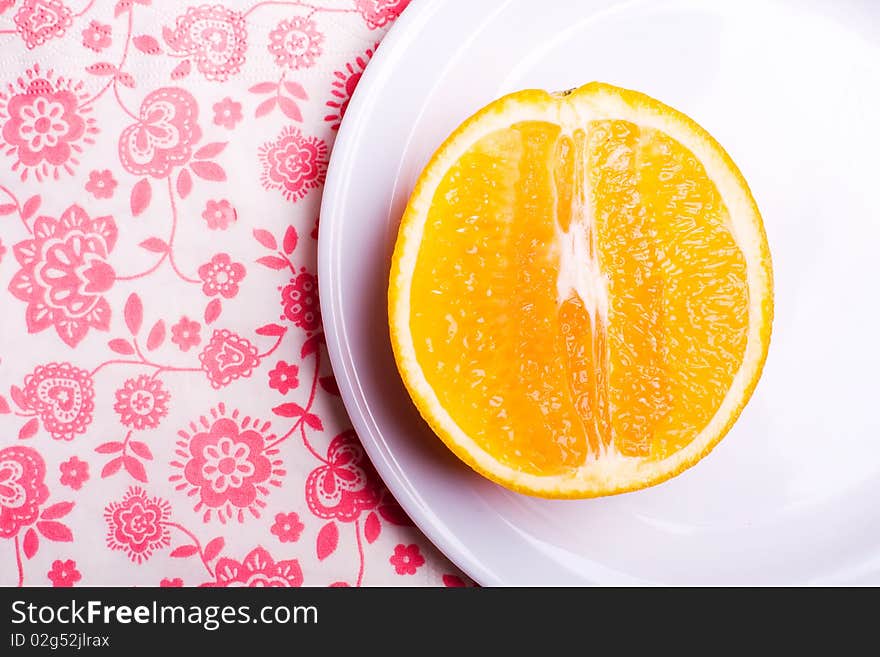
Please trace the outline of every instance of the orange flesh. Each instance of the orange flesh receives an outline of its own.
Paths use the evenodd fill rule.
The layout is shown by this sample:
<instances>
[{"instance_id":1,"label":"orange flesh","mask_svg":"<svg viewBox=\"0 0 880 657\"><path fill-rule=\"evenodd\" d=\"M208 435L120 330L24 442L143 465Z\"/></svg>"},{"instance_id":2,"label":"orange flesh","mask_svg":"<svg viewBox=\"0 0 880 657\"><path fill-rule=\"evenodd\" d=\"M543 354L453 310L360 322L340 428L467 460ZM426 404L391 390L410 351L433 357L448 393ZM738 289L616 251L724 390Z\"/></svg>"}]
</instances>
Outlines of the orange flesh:
<instances>
[{"instance_id":1,"label":"orange flesh","mask_svg":"<svg viewBox=\"0 0 880 657\"><path fill-rule=\"evenodd\" d=\"M622 121L594 121L570 134L551 124L531 120L481 138L450 169L437 189L428 215L412 281L410 327L419 364L442 405L462 430L507 466L538 475L563 474L610 452L659 460L683 448L706 426L720 405L742 361L747 339L748 301L745 259L729 230L727 212L713 183L693 155L666 134ZM594 293L564 284L565 235L580 235L585 248L575 252Z\"/></svg>"}]
</instances>

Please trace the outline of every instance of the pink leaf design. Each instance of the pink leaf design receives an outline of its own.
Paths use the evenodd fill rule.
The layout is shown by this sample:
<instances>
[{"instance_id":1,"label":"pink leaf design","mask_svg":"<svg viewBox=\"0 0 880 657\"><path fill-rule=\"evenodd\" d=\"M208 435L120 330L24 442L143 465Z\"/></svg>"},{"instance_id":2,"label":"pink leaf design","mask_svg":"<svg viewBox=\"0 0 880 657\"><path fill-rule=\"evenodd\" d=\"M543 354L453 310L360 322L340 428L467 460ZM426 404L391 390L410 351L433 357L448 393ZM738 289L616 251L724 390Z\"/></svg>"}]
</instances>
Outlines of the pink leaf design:
<instances>
[{"instance_id":1,"label":"pink leaf design","mask_svg":"<svg viewBox=\"0 0 880 657\"><path fill-rule=\"evenodd\" d=\"M305 408L294 402L278 405L272 409L275 414L284 417L292 418L301 416L306 413Z\"/></svg>"},{"instance_id":2,"label":"pink leaf design","mask_svg":"<svg viewBox=\"0 0 880 657\"><path fill-rule=\"evenodd\" d=\"M141 299L137 293L131 293L127 299L124 309L124 316L127 327L132 335L137 335L142 325L143 313L143 307Z\"/></svg>"},{"instance_id":3,"label":"pink leaf design","mask_svg":"<svg viewBox=\"0 0 880 657\"><path fill-rule=\"evenodd\" d=\"M384 504L378 507L378 511L382 518L391 524L401 526L413 526L412 522L399 505L395 502Z\"/></svg>"},{"instance_id":4,"label":"pink leaf design","mask_svg":"<svg viewBox=\"0 0 880 657\"><path fill-rule=\"evenodd\" d=\"M11 214L17 210L17 206L13 203L9 203L11 204L6 204L0 205L0 215L7 215Z\"/></svg>"},{"instance_id":5,"label":"pink leaf design","mask_svg":"<svg viewBox=\"0 0 880 657\"><path fill-rule=\"evenodd\" d=\"M452 588L465 587L466 585L464 581L458 576L449 574L444 574L442 579L444 586Z\"/></svg>"},{"instance_id":6,"label":"pink leaf design","mask_svg":"<svg viewBox=\"0 0 880 657\"><path fill-rule=\"evenodd\" d=\"M215 321L220 315L222 311L222 302L218 299L212 299L207 305L204 314L204 319L206 324L209 324Z\"/></svg>"},{"instance_id":7,"label":"pink leaf design","mask_svg":"<svg viewBox=\"0 0 880 657\"><path fill-rule=\"evenodd\" d=\"M104 454L111 453L119 452L123 450L124 446L123 442L113 441L103 443L95 448L95 452Z\"/></svg>"},{"instance_id":8,"label":"pink leaf design","mask_svg":"<svg viewBox=\"0 0 880 657\"><path fill-rule=\"evenodd\" d=\"M114 17L118 17L125 12L130 10L132 4L132 0L119 0L115 6L114 11Z\"/></svg>"},{"instance_id":9,"label":"pink leaf design","mask_svg":"<svg viewBox=\"0 0 880 657\"><path fill-rule=\"evenodd\" d=\"M127 472L135 479L144 483L147 483L147 477L145 469L142 463L134 457L127 455L123 457L123 464Z\"/></svg>"},{"instance_id":10,"label":"pink leaf design","mask_svg":"<svg viewBox=\"0 0 880 657\"><path fill-rule=\"evenodd\" d=\"M163 39L168 46L173 48L173 44L175 40L174 37L174 33L168 26L163 26L161 31Z\"/></svg>"},{"instance_id":11,"label":"pink leaf design","mask_svg":"<svg viewBox=\"0 0 880 657\"><path fill-rule=\"evenodd\" d=\"M118 69L115 65L109 62L98 62L85 67L85 69L88 73L99 76L108 76L116 74Z\"/></svg>"},{"instance_id":12,"label":"pink leaf design","mask_svg":"<svg viewBox=\"0 0 880 657\"><path fill-rule=\"evenodd\" d=\"M136 454L142 458L146 460L152 460L153 456L150 449L144 442L138 441L131 441L129 444L129 448Z\"/></svg>"},{"instance_id":13,"label":"pink leaf design","mask_svg":"<svg viewBox=\"0 0 880 657\"><path fill-rule=\"evenodd\" d=\"M271 269L278 270L286 269L288 266L288 262L282 258L275 256L265 256L258 259L256 262Z\"/></svg>"},{"instance_id":14,"label":"pink leaf design","mask_svg":"<svg viewBox=\"0 0 880 657\"><path fill-rule=\"evenodd\" d=\"M4 396L0 395L0 414L7 414L11 412L11 409L7 401Z\"/></svg>"},{"instance_id":15,"label":"pink leaf design","mask_svg":"<svg viewBox=\"0 0 880 657\"><path fill-rule=\"evenodd\" d=\"M304 341L301 351L301 357L304 358L309 355L316 352L323 339L323 334L318 333Z\"/></svg>"},{"instance_id":16,"label":"pink leaf design","mask_svg":"<svg viewBox=\"0 0 880 657\"><path fill-rule=\"evenodd\" d=\"M206 180L222 182L226 180L226 174L223 168L219 165L213 162L207 161L193 161L190 165L193 172L198 176Z\"/></svg>"},{"instance_id":17,"label":"pink leaf design","mask_svg":"<svg viewBox=\"0 0 880 657\"><path fill-rule=\"evenodd\" d=\"M16 385L12 385L10 388L10 395L18 407L25 410L31 408L22 390Z\"/></svg>"},{"instance_id":18,"label":"pink leaf design","mask_svg":"<svg viewBox=\"0 0 880 657\"><path fill-rule=\"evenodd\" d=\"M36 213L41 204L41 199L40 195L34 195L27 200L23 205L21 215L23 219L28 219Z\"/></svg>"},{"instance_id":19,"label":"pink leaf design","mask_svg":"<svg viewBox=\"0 0 880 657\"><path fill-rule=\"evenodd\" d=\"M176 558L186 558L198 553L199 549L196 545L185 545L175 548L170 554L170 556Z\"/></svg>"},{"instance_id":20,"label":"pink leaf design","mask_svg":"<svg viewBox=\"0 0 880 657\"><path fill-rule=\"evenodd\" d=\"M258 242L267 249L273 250L277 249L277 243L273 235L269 231L262 229L253 229L253 235Z\"/></svg>"},{"instance_id":21,"label":"pink leaf design","mask_svg":"<svg viewBox=\"0 0 880 657\"><path fill-rule=\"evenodd\" d=\"M206 546L204 550L204 559L209 562L217 556L225 545L225 540L221 537L217 537L210 541Z\"/></svg>"},{"instance_id":22,"label":"pink leaf design","mask_svg":"<svg viewBox=\"0 0 880 657\"><path fill-rule=\"evenodd\" d=\"M292 120L301 122L303 119L302 114L297 104L289 98L284 96L279 96L278 99L279 105L283 113Z\"/></svg>"},{"instance_id":23,"label":"pink leaf design","mask_svg":"<svg viewBox=\"0 0 880 657\"><path fill-rule=\"evenodd\" d=\"M228 143L229 142L214 142L205 145L196 151L193 157L198 160L203 160L212 158L220 154L224 150Z\"/></svg>"},{"instance_id":24,"label":"pink leaf design","mask_svg":"<svg viewBox=\"0 0 880 657\"><path fill-rule=\"evenodd\" d=\"M168 249L168 244L163 240L157 237L151 237L138 244L140 247L152 252L159 253L165 253Z\"/></svg>"},{"instance_id":25,"label":"pink leaf design","mask_svg":"<svg viewBox=\"0 0 880 657\"><path fill-rule=\"evenodd\" d=\"M57 521L37 521L36 527L40 534L47 539L58 542L69 542L73 541L73 535L69 527Z\"/></svg>"},{"instance_id":26,"label":"pink leaf design","mask_svg":"<svg viewBox=\"0 0 880 657\"><path fill-rule=\"evenodd\" d=\"M188 169L182 168L178 176L176 186L178 194L182 199L186 199L192 190L193 182Z\"/></svg>"},{"instance_id":27,"label":"pink leaf design","mask_svg":"<svg viewBox=\"0 0 880 657\"><path fill-rule=\"evenodd\" d=\"M336 381L333 375L322 377L318 380L321 386L326 392L336 396L340 396L340 392Z\"/></svg>"},{"instance_id":28,"label":"pink leaf design","mask_svg":"<svg viewBox=\"0 0 880 657\"><path fill-rule=\"evenodd\" d=\"M123 459L122 457L117 457L107 462L103 468L101 472L101 477L106 478L114 474L119 471L122 465Z\"/></svg>"},{"instance_id":29,"label":"pink leaf design","mask_svg":"<svg viewBox=\"0 0 880 657\"><path fill-rule=\"evenodd\" d=\"M32 418L22 426L18 434L18 439L25 440L33 437L37 432L39 428L39 420L36 418Z\"/></svg>"},{"instance_id":30,"label":"pink leaf design","mask_svg":"<svg viewBox=\"0 0 880 657\"><path fill-rule=\"evenodd\" d=\"M285 254L291 255L295 249L298 242L298 235L296 229L291 225L286 229L283 241L283 249Z\"/></svg>"},{"instance_id":31,"label":"pink leaf design","mask_svg":"<svg viewBox=\"0 0 880 657\"><path fill-rule=\"evenodd\" d=\"M171 78L175 80L181 79L190 74L191 68L190 59L184 60L173 69L171 73Z\"/></svg>"},{"instance_id":32,"label":"pink leaf design","mask_svg":"<svg viewBox=\"0 0 880 657\"><path fill-rule=\"evenodd\" d=\"M133 88L136 86L134 78L130 74L126 72L119 72L116 76L117 81L121 84L128 88Z\"/></svg>"},{"instance_id":33,"label":"pink leaf design","mask_svg":"<svg viewBox=\"0 0 880 657\"><path fill-rule=\"evenodd\" d=\"M267 114L273 110L277 102L277 97L271 97L260 104L257 108L255 112L255 117L259 118Z\"/></svg>"},{"instance_id":34,"label":"pink leaf design","mask_svg":"<svg viewBox=\"0 0 880 657\"><path fill-rule=\"evenodd\" d=\"M375 512L370 512L364 524L364 535L368 543L372 544L379 536L381 532L381 524L378 517Z\"/></svg>"},{"instance_id":35,"label":"pink leaf design","mask_svg":"<svg viewBox=\"0 0 880 657\"><path fill-rule=\"evenodd\" d=\"M323 426L322 422L318 416L314 414L310 413L304 416L304 422L312 428L319 431L323 430Z\"/></svg>"},{"instance_id":36,"label":"pink leaf design","mask_svg":"<svg viewBox=\"0 0 880 657\"><path fill-rule=\"evenodd\" d=\"M137 216L144 212L151 202L152 190L149 180L144 178L135 184L131 191L130 200L130 206L133 216Z\"/></svg>"},{"instance_id":37,"label":"pink leaf design","mask_svg":"<svg viewBox=\"0 0 880 657\"><path fill-rule=\"evenodd\" d=\"M31 559L36 553L39 547L39 538L33 528L29 528L25 534L23 541L23 545L24 553L27 559Z\"/></svg>"},{"instance_id":38,"label":"pink leaf design","mask_svg":"<svg viewBox=\"0 0 880 657\"><path fill-rule=\"evenodd\" d=\"M280 325L276 324L267 324L256 329L255 333L259 335L268 336L280 336L286 334L286 328Z\"/></svg>"},{"instance_id":39,"label":"pink leaf design","mask_svg":"<svg viewBox=\"0 0 880 657\"><path fill-rule=\"evenodd\" d=\"M140 35L135 37L131 40L136 48L143 53L153 55L160 54L162 51L158 41L155 37L148 35Z\"/></svg>"},{"instance_id":40,"label":"pink leaf design","mask_svg":"<svg viewBox=\"0 0 880 657\"><path fill-rule=\"evenodd\" d=\"M262 94L275 92L277 88L277 84L273 82L262 82L254 85L249 88L249 92L257 94Z\"/></svg>"},{"instance_id":41,"label":"pink leaf design","mask_svg":"<svg viewBox=\"0 0 880 657\"><path fill-rule=\"evenodd\" d=\"M290 81L285 81L284 84L285 89L293 96L303 100L307 100L308 96L305 90L302 85L296 82Z\"/></svg>"},{"instance_id":42,"label":"pink leaf design","mask_svg":"<svg viewBox=\"0 0 880 657\"><path fill-rule=\"evenodd\" d=\"M40 518L44 520L55 520L68 514L74 506L74 502L66 501L68 502L63 502L57 503L48 507L40 514Z\"/></svg>"},{"instance_id":43,"label":"pink leaf design","mask_svg":"<svg viewBox=\"0 0 880 657\"><path fill-rule=\"evenodd\" d=\"M108 346L113 352L124 355L131 355L135 353L134 347L125 339L117 338L118 339L113 339L108 342Z\"/></svg>"},{"instance_id":44,"label":"pink leaf design","mask_svg":"<svg viewBox=\"0 0 880 657\"><path fill-rule=\"evenodd\" d=\"M146 346L149 351L153 351L159 347L164 342L166 335L166 331L164 321L160 319L156 322L148 335Z\"/></svg>"},{"instance_id":45,"label":"pink leaf design","mask_svg":"<svg viewBox=\"0 0 880 657\"><path fill-rule=\"evenodd\" d=\"M316 550L318 559L323 560L332 554L337 549L339 534L335 522L331 521L322 527L318 534L316 542Z\"/></svg>"}]
</instances>

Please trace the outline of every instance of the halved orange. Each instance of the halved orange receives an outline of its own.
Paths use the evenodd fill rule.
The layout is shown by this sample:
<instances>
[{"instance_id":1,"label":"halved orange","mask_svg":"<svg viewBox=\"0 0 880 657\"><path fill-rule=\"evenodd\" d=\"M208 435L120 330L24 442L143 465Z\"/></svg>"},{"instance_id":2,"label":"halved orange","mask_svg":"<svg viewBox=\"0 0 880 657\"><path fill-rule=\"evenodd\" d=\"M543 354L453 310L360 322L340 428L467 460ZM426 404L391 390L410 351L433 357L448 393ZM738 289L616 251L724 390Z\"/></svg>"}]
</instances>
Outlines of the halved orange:
<instances>
[{"instance_id":1,"label":"halved orange","mask_svg":"<svg viewBox=\"0 0 880 657\"><path fill-rule=\"evenodd\" d=\"M390 332L398 369L420 413L451 450L478 472L513 490L544 497L590 497L629 491L659 483L693 465L717 444L736 420L758 381L769 346L773 308L771 260L761 217L743 176L721 146L691 119L645 95L593 82L569 93L524 90L496 100L462 124L440 147L421 174L404 214L392 262L389 290Z\"/></svg>"}]
</instances>

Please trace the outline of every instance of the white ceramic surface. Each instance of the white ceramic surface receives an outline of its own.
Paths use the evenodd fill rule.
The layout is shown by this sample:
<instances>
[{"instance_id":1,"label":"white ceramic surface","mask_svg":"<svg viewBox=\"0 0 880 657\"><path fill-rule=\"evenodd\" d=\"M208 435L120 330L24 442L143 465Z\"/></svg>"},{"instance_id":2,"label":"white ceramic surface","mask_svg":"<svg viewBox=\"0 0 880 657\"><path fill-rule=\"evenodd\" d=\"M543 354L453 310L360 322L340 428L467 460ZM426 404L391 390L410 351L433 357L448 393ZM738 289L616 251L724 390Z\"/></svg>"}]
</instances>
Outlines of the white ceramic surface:
<instances>
[{"instance_id":1,"label":"white ceramic surface","mask_svg":"<svg viewBox=\"0 0 880 657\"><path fill-rule=\"evenodd\" d=\"M380 47L351 102L334 149L323 200L319 245L321 303L331 357L351 420L384 480L420 528L457 564L481 584L703 584L880 583L880 360L878 276L880 145L880 2L787 0L714 2L691 0L620 2L573 0L415 0ZM643 91L691 115L724 145L749 181L765 220L775 267L776 317L769 358L757 391L733 430L716 450L694 468L658 487L617 497L573 502L538 500L512 493L474 474L447 451L418 417L396 373L387 336L386 291L389 258L402 210L419 171L441 140L473 111L506 92L528 87L566 89L594 79Z\"/></svg>"}]
</instances>

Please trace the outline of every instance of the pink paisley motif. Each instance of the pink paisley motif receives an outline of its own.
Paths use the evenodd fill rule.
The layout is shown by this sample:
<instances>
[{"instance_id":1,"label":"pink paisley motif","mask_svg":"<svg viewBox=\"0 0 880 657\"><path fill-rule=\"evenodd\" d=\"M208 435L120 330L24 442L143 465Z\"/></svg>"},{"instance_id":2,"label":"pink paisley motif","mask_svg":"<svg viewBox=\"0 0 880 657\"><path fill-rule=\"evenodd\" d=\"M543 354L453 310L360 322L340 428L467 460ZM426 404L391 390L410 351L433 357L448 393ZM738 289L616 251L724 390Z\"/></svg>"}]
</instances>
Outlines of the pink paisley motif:
<instances>
[{"instance_id":1,"label":"pink paisley motif","mask_svg":"<svg viewBox=\"0 0 880 657\"><path fill-rule=\"evenodd\" d=\"M305 493L308 506L312 513L321 518L350 522L356 520L363 511L375 508L379 504L381 497L381 490L376 482L376 478L354 431L349 430L340 434L333 439L328 447L326 464L312 471L306 481Z\"/></svg>"},{"instance_id":2,"label":"pink paisley motif","mask_svg":"<svg viewBox=\"0 0 880 657\"><path fill-rule=\"evenodd\" d=\"M263 144L258 152L263 166L261 180L265 189L278 189L288 201L299 201L312 189L320 187L324 182L327 168L329 151L325 142L319 138L304 136L298 128L286 126L276 139Z\"/></svg>"},{"instance_id":3,"label":"pink paisley motif","mask_svg":"<svg viewBox=\"0 0 880 657\"><path fill-rule=\"evenodd\" d=\"M294 70L311 67L322 52L321 44L325 37L318 29L316 24L313 20L302 17L295 17L288 20L282 20L269 34L269 43L268 50L274 57L276 64L280 67Z\"/></svg>"},{"instance_id":4,"label":"pink paisley motif","mask_svg":"<svg viewBox=\"0 0 880 657\"><path fill-rule=\"evenodd\" d=\"M116 243L118 232L115 221L109 216L91 218L80 206L72 205L57 219L41 215L35 222L33 237L18 243L13 247L16 259L21 267L9 283L9 290L17 298L27 303L26 318L28 331L35 334L53 326L64 343L75 348L85 337L90 328L107 331L110 325L111 309L104 295L114 284L116 275L107 260Z\"/></svg>"},{"instance_id":5,"label":"pink paisley motif","mask_svg":"<svg viewBox=\"0 0 880 657\"><path fill-rule=\"evenodd\" d=\"M183 439L177 442L179 459L171 464L182 472L170 477L171 482L178 482L176 488L188 490L188 495L198 498L194 509L198 512L204 509L206 523L214 510L222 522L232 519L244 522L246 510L254 517L260 517L260 511L265 505L264 499L269 492L268 485L280 486L280 477L285 474L280 460L272 457L278 454L276 449L267 448L268 439L275 435L267 435L268 424L259 422L249 417L240 418L237 411L229 418L214 410L214 421L191 426L192 433L178 432Z\"/></svg>"},{"instance_id":6,"label":"pink paisley motif","mask_svg":"<svg viewBox=\"0 0 880 657\"><path fill-rule=\"evenodd\" d=\"M46 472L45 463L41 455L33 448L21 446L13 446L0 450L0 538L11 538L17 535L20 529L36 521L40 511L40 506L49 497L49 491L44 481Z\"/></svg>"},{"instance_id":7,"label":"pink paisley motif","mask_svg":"<svg viewBox=\"0 0 880 657\"><path fill-rule=\"evenodd\" d=\"M216 4L188 8L186 13L177 17L175 28L167 33L166 42L175 52L188 54L194 60L199 71L209 80L221 82L238 73L245 60L247 45L247 36L246 21L240 12Z\"/></svg>"},{"instance_id":8,"label":"pink paisley motif","mask_svg":"<svg viewBox=\"0 0 880 657\"><path fill-rule=\"evenodd\" d=\"M88 116L91 108L81 108L80 103L85 99L82 83L55 75L51 70L43 72L38 64L34 66L7 86L8 93L0 93L0 144L5 146L2 150L5 155L16 157L12 170L20 172L21 179L25 181L32 172L40 182L48 178L58 178L61 171L72 174L85 145L94 144L93 136L98 132L95 120Z\"/></svg>"},{"instance_id":9,"label":"pink paisley motif","mask_svg":"<svg viewBox=\"0 0 880 657\"><path fill-rule=\"evenodd\" d=\"M76 367L68 363L51 363L37 367L32 374L25 377L24 396L27 406L37 412L45 428L55 440L72 441L76 434L83 434L93 420L94 404L94 389L91 375L85 370Z\"/></svg>"},{"instance_id":10,"label":"pink paisley motif","mask_svg":"<svg viewBox=\"0 0 880 657\"><path fill-rule=\"evenodd\" d=\"M62 37L73 22L71 10L59 0L25 0L13 18L17 29L28 49L32 49L53 38Z\"/></svg>"},{"instance_id":11,"label":"pink paisley motif","mask_svg":"<svg viewBox=\"0 0 880 657\"><path fill-rule=\"evenodd\" d=\"M170 522L171 506L167 501L157 497L149 498L141 487L130 487L121 502L112 502L105 508L104 517L108 527L106 543L109 549L124 551L132 562L141 563L149 559L153 552L170 545L170 533L166 523Z\"/></svg>"},{"instance_id":12,"label":"pink paisley motif","mask_svg":"<svg viewBox=\"0 0 880 657\"><path fill-rule=\"evenodd\" d=\"M301 568L297 559L275 561L266 549L258 546L248 554L242 562L226 557L219 559L216 566L216 581L202 584L203 587L298 587L304 583Z\"/></svg>"},{"instance_id":13,"label":"pink paisley motif","mask_svg":"<svg viewBox=\"0 0 880 657\"><path fill-rule=\"evenodd\" d=\"M200 140L202 132L198 124L198 103L191 93L179 87L163 87L148 94L141 104L138 122L127 127L120 136L118 150L120 159L126 170L135 175L149 175L155 178L167 177L173 167L182 165L189 161L192 153L192 146Z\"/></svg>"},{"instance_id":14,"label":"pink paisley motif","mask_svg":"<svg viewBox=\"0 0 880 657\"><path fill-rule=\"evenodd\" d=\"M410 0L355 0L356 7L361 14L370 29L377 29L385 26L397 19L410 2Z\"/></svg>"},{"instance_id":15,"label":"pink paisley motif","mask_svg":"<svg viewBox=\"0 0 880 657\"><path fill-rule=\"evenodd\" d=\"M254 368L258 366L260 361L257 348L246 339L226 329L214 331L208 344L199 355L199 360L213 388L220 388L230 384L233 380L250 377Z\"/></svg>"},{"instance_id":16,"label":"pink paisley motif","mask_svg":"<svg viewBox=\"0 0 880 657\"><path fill-rule=\"evenodd\" d=\"M289 284L283 287L281 293L281 301L285 318L307 331L313 331L320 327L321 321L316 277L308 272L302 271L295 277L290 279Z\"/></svg>"}]
</instances>

